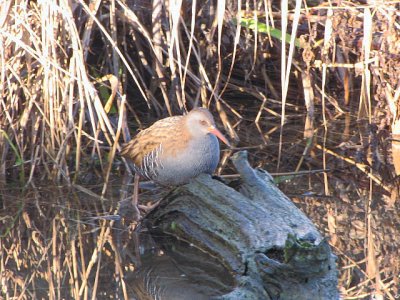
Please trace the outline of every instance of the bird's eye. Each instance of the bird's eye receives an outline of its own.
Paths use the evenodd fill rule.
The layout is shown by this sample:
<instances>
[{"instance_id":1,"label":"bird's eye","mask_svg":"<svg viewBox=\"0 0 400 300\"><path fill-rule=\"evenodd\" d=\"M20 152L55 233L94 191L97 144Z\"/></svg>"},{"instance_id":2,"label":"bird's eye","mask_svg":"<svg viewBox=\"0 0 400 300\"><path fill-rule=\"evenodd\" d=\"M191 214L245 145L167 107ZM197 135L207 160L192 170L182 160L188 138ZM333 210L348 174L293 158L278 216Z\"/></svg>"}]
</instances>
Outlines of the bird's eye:
<instances>
[{"instance_id":1,"label":"bird's eye","mask_svg":"<svg viewBox=\"0 0 400 300\"><path fill-rule=\"evenodd\" d=\"M208 123L204 120L201 120L199 121L202 126L206 126L207 124Z\"/></svg>"}]
</instances>

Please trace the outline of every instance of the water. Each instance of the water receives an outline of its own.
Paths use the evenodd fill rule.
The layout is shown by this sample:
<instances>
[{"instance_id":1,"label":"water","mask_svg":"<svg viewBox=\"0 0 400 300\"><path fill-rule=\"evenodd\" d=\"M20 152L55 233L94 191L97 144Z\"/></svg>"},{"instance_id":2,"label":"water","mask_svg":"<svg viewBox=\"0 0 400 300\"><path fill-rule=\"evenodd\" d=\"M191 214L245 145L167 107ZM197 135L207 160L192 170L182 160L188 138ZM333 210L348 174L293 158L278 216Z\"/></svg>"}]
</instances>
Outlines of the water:
<instances>
[{"instance_id":1,"label":"water","mask_svg":"<svg viewBox=\"0 0 400 300\"><path fill-rule=\"evenodd\" d=\"M121 298L156 299L155 295L163 295L163 299L176 299L178 294L186 299L207 299L212 295L218 295L228 292L234 285L234 280L221 263L191 246L162 235L153 236L144 228L139 234L133 231L135 226L124 220L112 217L117 213L118 202L127 195L121 189L121 180L118 176L112 178L108 193L102 201L96 196L101 194L102 184L85 184L83 189L36 183L38 187L25 189L10 183L0 186L0 258L2 295L7 299L18 296L28 299L85 298ZM290 172L275 178L280 182L279 186L307 215L330 240L331 247L338 257L340 288L345 297L367 297L372 290L378 287L388 298L398 296L398 282L400 249L399 232L400 224L398 196L393 168L391 164L390 147L383 130L375 130L362 122L356 122L353 116L341 115L329 123L327 132L322 126L316 129L312 144L303 138L303 125L294 121L285 126L281 158L278 162L279 129L274 121L262 119L259 132L251 120L243 121L239 131L241 141L236 148L246 147L250 152L250 161L253 166L264 168L275 174L279 162L279 172ZM224 159L219 173L234 175L234 171L228 159ZM145 192L140 199L157 200L166 194Z\"/></svg>"}]
</instances>

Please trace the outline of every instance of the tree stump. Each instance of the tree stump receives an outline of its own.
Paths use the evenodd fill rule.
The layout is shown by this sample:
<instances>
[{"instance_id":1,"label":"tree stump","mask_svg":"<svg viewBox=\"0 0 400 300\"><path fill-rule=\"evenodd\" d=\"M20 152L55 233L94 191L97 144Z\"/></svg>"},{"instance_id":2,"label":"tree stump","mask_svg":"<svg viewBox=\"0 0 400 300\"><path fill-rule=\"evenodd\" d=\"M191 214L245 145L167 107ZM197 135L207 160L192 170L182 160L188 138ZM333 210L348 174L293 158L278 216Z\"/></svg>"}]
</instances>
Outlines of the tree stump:
<instances>
[{"instance_id":1,"label":"tree stump","mask_svg":"<svg viewBox=\"0 0 400 300\"><path fill-rule=\"evenodd\" d=\"M188 184L180 187L171 192L154 211L144 219L149 222L151 231L161 231L185 241L218 259L233 275L235 288L230 292L217 298L222 299L339 299L335 258L326 240L321 235L313 224L274 184L269 174L265 171L252 169L247 160L247 152L237 152L232 159L234 164L241 177L241 183L234 189L207 175L201 175Z\"/></svg>"}]
</instances>

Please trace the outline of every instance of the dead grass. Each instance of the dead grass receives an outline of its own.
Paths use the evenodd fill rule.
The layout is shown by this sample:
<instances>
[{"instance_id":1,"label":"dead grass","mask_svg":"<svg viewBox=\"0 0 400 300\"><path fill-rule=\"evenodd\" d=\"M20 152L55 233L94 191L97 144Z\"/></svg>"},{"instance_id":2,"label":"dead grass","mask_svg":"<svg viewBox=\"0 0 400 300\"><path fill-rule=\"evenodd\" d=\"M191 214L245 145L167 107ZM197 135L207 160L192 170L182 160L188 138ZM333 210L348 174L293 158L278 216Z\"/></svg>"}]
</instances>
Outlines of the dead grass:
<instances>
[{"instance_id":1,"label":"dead grass","mask_svg":"<svg viewBox=\"0 0 400 300\"><path fill-rule=\"evenodd\" d=\"M129 244L129 231L120 229L114 225L113 219L103 215L113 212L113 200L108 198L103 199L105 206L99 208L96 204L99 200L79 191L66 188L56 188L40 187L36 189L31 189L22 194L16 190L8 190L6 195L1 191L6 208L9 212L9 216L2 218L0 246L1 250L1 278L2 296L6 299L63 299L67 298L80 299L93 299L104 296L108 298L114 294L119 294L123 299L128 299L124 278L125 268L132 271L134 262L127 255L134 247ZM117 285L108 278L119 278ZM121 254L125 259L122 267ZM120 243L123 235L124 242ZM123 248L132 249L127 251Z\"/></svg>"},{"instance_id":2,"label":"dead grass","mask_svg":"<svg viewBox=\"0 0 400 300\"><path fill-rule=\"evenodd\" d=\"M295 163L297 172L304 166L305 157L314 151L321 151L322 169L329 169L329 158L335 157L347 165L357 166L370 180L370 196L376 187L383 188L390 196L393 204L399 196L396 175L400 173L398 142L392 142L392 157L386 159L392 171L387 177L374 167L371 160L359 162L330 148L325 138L321 143L314 143L317 131L329 132L330 121L346 112L377 126L377 133L391 132L394 138L399 136L400 59L399 24L398 12L400 1L372 2L359 1L303 2L282 1L282 7L273 1L237 2L214 1L210 2L138 1L128 4L122 0L96 1L41 1L16 0L2 2L0 13L0 181L4 183L15 177L27 186L45 178L73 184L89 169L85 165L94 165L105 183L101 193L104 198L110 173L119 166L119 143L130 139L127 120L135 119L136 127L141 127L148 110L158 117L182 112L199 105L211 107L218 114L218 118L233 139L238 139L237 129L248 120L255 123L264 145L268 144L268 135L280 130L277 160L278 168L283 160L285 140L283 133L288 119L300 113L304 120L304 137L308 139L301 158ZM68 249L56 248L58 236L46 237L53 243L47 244L21 210L15 210L15 216L21 218L30 232L35 260L41 263L42 282L36 284L60 290L63 276L68 273L71 279L71 294L74 298L89 297L86 285L92 272L87 263L97 258L108 232L106 226L100 225L98 244L89 259L82 251L83 243L71 243ZM364 271L373 288L371 294L393 298L393 294L382 281L378 257L379 247L374 244L373 228L367 208L365 246L368 262ZM32 274L11 274L2 277L2 286L8 286L7 297L18 296L28 298L33 296L26 287L34 282ZM2 259L2 271L12 259L17 270L24 261L16 257L22 253L23 240L18 236L14 249L8 248ZM61 216L51 226L55 232L68 232L68 222ZM372 133L366 143L365 152L376 153L379 148ZM323 178L325 196L336 192L326 171ZM278 118L279 122L265 134L263 123L268 118ZM354 298L365 290L363 285L357 292L349 288L347 298ZM10 285L3 284L11 278L19 294L12 294ZM51 252L54 259L43 264ZM99 283L94 276L94 293ZM89 267L80 270L79 263ZM53 294L50 298L59 298L60 294Z\"/></svg>"}]
</instances>

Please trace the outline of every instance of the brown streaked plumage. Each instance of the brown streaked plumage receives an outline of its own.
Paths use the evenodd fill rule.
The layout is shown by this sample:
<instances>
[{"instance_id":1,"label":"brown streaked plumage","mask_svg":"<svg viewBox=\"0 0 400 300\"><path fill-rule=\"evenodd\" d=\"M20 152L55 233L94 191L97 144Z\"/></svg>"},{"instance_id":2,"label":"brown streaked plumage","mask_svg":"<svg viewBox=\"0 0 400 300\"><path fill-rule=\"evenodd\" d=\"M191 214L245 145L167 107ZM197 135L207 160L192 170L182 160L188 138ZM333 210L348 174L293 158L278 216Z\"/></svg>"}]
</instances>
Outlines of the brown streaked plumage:
<instances>
[{"instance_id":1,"label":"brown streaked plumage","mask_svg":"<svg viewBox=\"0 0 400 300\"><path fill-rule=\"evenodd\" d=\"M215 128L214 120L210 112L204 108L195 108L186 115L170 117L158 121L148 128L140 132L129 142L124 146L121 152L122 155L132 160L136 172L145 177L163 185L177 185L186 183L192 178L201 173L207 173L211 174L215 169L219 160L219 146L216 137L220 138L224 143L229 144L225 137Z\"/></svg>"},{"instance_id":2,"label":"brown streaked plumage","mask_svg":"<svg viewBox=\"0 0 400 300\"><path fill-rule=\"evenodd\" d=\"M122 147L121 155L133 161L135 173L135 179L133 201L135 208L137 207L139 175L152 180L161 185L177 185L184 184L201 173L205 173L212 174L218 165L220 153L217 137L229 146L229 143L227 140L215 126L214 120L210 112L204 108L195 108L186 115L182 116L169 117L158 121L148 128L138 133L133 139Z\"/></svg>"},{"instance_id":3,"label":"brown streaked plumage","mask_svg":"<svg viewBox=\"0 0 400 300\"><path fill-rule=\"evenodd\" d=\"M149 127L139 132L133 139L123 146L121 153L121 155L132 160L132 162L141 169L144 157L153 151L161 144L163 145L169 155L176 155L187 143L190 137L189 133L185 131L182 124L183 116L175 116L173 117L169 117L159 120Z\"/></svg>"}]
</instances>

